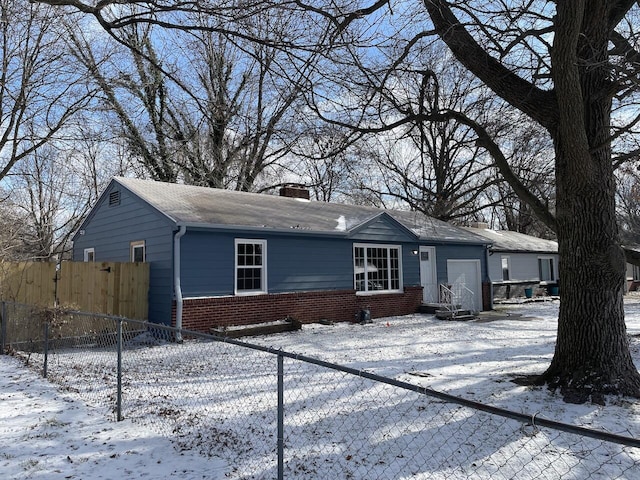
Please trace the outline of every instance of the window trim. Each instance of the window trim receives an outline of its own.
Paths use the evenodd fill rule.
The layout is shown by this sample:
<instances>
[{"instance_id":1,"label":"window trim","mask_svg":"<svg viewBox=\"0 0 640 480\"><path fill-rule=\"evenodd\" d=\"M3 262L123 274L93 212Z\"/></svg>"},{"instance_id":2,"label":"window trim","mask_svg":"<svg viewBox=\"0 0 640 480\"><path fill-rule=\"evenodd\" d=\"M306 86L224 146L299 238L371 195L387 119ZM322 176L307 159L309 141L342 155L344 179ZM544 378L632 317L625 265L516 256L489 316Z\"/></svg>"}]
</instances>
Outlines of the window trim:
<instances>
[{"instance_id":1,"label":"window trim","mask_svg":"<svg viewBox=\"0 0 640 480\"><path fill-rule=\"evenodd\" d=\"M133 263L137 263L135 260L135 250L139 248L142 248L142 255L143 259L140 263L145 263L146 261L146 245L144 240L140 240L138 241L134 241L130 242L130 261Z\"/></svg>"},{"instance_id":2,"label":"window trim","mask_svg":"<svg viewBox=\"0 0 640 480\"><path fill-rule=\"evenodd\" d=\"M356 290L356 295L371 295L395 293L403 293L403 263L402 246L394 244L357 243L352 244L353 289ZM365 290L357 290L357 279L356 275L359 273L365 273L365 280L367 276L367 265L368 265L366 252L368 248L382 248L387 249L387 260L390 260L389 255L390 250L397 250L398 254L398 289L372 290L368 290L368 283L365 283ZM365 264L363 272L356 272L356 248L363 248L365 255ZM387 279L389 285L393 284L392 283L391 273L393 269L389 267L388 269L389 275Z\"/></svg>"},{"instance_id":3,"label":"window trim","mask_svg":"<svg viewBox=\"0 0 640 480\"><path fill-rule=\"evenodd\" d=\"M268 293L267 272L267 240L261 239L235 238L234 241L234 282L233 287L234 295L241 296L262 295ZM238 273L239 269L244 267L238 265L238 246L241 244L246 244L261 245L262 249L262 263L259 267L261 270L261 287L257 290L238 290Z\"/></svg>"},{"instance_id":4,"label":"window trim","mask_svg":"<svg viewBox=\"0 0 640 480\"><path fill-rule=\"evenodd\" d=\"M555 282L557 279L557 273L555 258L552 256L538 256L537 260L538 266L539 282ZM543 279L542 276L541 261L546 260L550 261L549 262L551 271L550 270L551 278L549 279Z\"/></svg>"},{"instance_id":5,"label":"window trim","mask_svg":"<svg viewBox=\"0 0 640 480\"><path fill-rule=\"evenodd\" d=\"M83 261L86 262L95 262L95 250L94 246L89 248L85 248L83 254ZM90 261L89 257L90 253L92 255L92 259Z\"/></svg>"}]
</instances>

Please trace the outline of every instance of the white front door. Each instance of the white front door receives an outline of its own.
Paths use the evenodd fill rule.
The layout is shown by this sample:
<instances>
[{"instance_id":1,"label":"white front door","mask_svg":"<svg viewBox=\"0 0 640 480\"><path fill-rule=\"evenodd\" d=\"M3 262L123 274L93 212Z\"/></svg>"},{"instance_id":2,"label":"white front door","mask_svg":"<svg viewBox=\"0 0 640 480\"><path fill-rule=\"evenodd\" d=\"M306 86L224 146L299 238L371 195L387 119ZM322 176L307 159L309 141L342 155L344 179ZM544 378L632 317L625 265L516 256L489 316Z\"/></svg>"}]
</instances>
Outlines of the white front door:
<instances>
[{"instance_id":1,"label":"white front door","mask_svg":"<svg viewBox=\"0 0 640 480\"><path fill-rule=\"evenodd\" d=\"M478 311L482 310L482 297L480 268L480 260L447 260L447 269L448 283L452 286L457 302L463 302L462 308L469 309ZM471 303L466 305L464 303Z\"/></svg>"},{"instance_id":2,"label":"white front door","mask_svg":"<svg viewBox=\"0 0 640 480\"><path fill-rule=\"evenodd\" d=\"M421 286L423 287L423 304L436 303L439 301L438 294L435 247L421 246L419 248Z\"/></svg>"}]
</instances>

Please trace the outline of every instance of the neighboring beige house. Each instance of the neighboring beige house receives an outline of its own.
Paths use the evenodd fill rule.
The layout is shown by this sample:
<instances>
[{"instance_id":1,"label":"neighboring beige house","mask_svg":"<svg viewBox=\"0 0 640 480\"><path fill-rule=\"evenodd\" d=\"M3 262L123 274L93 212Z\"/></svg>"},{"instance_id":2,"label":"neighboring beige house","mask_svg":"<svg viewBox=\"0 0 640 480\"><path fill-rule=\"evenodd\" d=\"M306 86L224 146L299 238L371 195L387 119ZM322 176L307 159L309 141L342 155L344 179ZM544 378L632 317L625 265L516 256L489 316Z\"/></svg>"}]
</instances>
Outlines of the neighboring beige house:
<instances>
[{"instance_id":1,"label":"neighboring beige house","mask_svg":"<svg viewBox=\"0 0 640 480\"><path fill-rule=\"evenodd\" d=\"M500 299L527 296L525 293L559 295L558 278L559 259L557 242L539 238L512 231L498 230L491 230L486 223L477 223L465 229L490 241L488 261L488 270L493 290L493 298ZM626 283L626 291L635 291L640 290L640 246L623 246L627 260ZM526 293L525 289L533 289Z\"/></svg>"},{"instance_id":2,"label":"neighboring beige house","mask_svg":"<svg viewBox=\"0 0 640 480\"><path fill-rule=\"evenodd\" d=\"M488 270L493 289L493 298L500 299L529 296L543 293L553 295L558 295L558 249L557 242L543 239L511 231L489 229L487 224L478 223L471 227L466 227L467 230L490 241L488 260Z\"/></svg>"},{"instance_id":3,"label":"neighboring beige house","mask_svg":"<svg viewBox=\"0 0 640 480\"><path fill-rule=\"evenodd\" d=\"M640 246L635 245L633 246L623 246L627 260L627 285L628 291L636 291L640 290Z\"/></svg>"}]
</instances>

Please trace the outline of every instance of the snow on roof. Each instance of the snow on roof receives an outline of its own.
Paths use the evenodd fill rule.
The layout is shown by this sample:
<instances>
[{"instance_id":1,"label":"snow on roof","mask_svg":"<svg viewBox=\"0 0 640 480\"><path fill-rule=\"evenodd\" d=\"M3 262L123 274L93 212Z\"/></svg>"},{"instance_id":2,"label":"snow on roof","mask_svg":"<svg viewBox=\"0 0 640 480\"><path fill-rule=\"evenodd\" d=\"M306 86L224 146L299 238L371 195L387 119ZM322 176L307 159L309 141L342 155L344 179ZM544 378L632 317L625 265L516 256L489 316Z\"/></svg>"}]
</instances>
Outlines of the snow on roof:
<instances>
[{"instance_id":1,"label":"snow on roof","mask_svg":"<svg viewBox=\"0 0 640 480\"><path fill-rule=\"evenodd\" d=\"M482 228L464 227L467 230L486 239L491 242L493 251L518 252L557 253L558 249L557 242L507 230L494 230Z\"/></svg>"},{"instance_id":2,"label":"snow on roof","mask_svg":"<svg viewBox=\"0 0 640 480\"><path fill-rule=\"evenodd\" d=\"M118 177L114 177L115 181L157 209L177 224L198 225L205 227L223 226L256 227L280 230L292 229L322 233L347 232L372 220L385 213L422 240L438 240L480 244L488 242L466 230L427 216L418 212L382 209L373 207L314 201L301 201L295 198L152 181Z\"/></svg>"}]
</instances>

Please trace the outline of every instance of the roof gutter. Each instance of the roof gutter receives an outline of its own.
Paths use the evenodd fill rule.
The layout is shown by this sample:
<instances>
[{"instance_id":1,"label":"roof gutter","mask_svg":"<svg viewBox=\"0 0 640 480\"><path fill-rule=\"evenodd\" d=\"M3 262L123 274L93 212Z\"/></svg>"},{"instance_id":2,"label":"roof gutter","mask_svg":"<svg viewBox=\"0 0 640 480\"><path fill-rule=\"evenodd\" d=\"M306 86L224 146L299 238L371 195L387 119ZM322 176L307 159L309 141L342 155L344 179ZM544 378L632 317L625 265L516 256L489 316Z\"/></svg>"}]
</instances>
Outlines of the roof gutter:
<instances>
[{"instance_id":1,"label":"roof gutter","mask_svg":"<svg viewBox=\"0 0 640 480\"><path fill-rule=\"evenodd\" d=\"M353 229L348 230L322 231L280 227L276 228L265 226L234 225L193 222L181 222L179 225L198 230L238 231L293 235L302 236L349 238L354 234ZM445 237L439 238L425 237L412 233L416 238L411 242L417 242L426 243L430 245L435 243L440 244L473 245L486 245L491 244L491 241L475 235L478 239L466 238L457 238L459 239Z\"/></svg>"},{"instance_id":2,"label":"roof gutter","mask_svg":"<svg viewBox=\"0 0 640 480\"><path fill-rule=\"evenodd\" d=\"M176 301L176 341L181 344L182 338L181 332L182 326L182 320L183 300L181 288L181 259L180 255L181 249L181 239L185 234L187 229L186 225L181 225L174 237L174 290Z\"/></svg>"},{"instance_id":3,"label":"roof gutter","mask_svg":"<svg viewBox=\"0 0 640 480\"><path fill-rule=\"evenodd\" d=\"M486 276L482 283L486 283L489 290L488 299L489 303L488 310L493 310L494 305L493 304L493 283L489 276L489 266L490 262L488 257L494 253L491 250L493 244L487 244L485 247L485 260ZM481 285L481 293L483 290L485 285ZM484 297L483 299L482 304L484 303Z\"/></svg>"}]
</instances>

